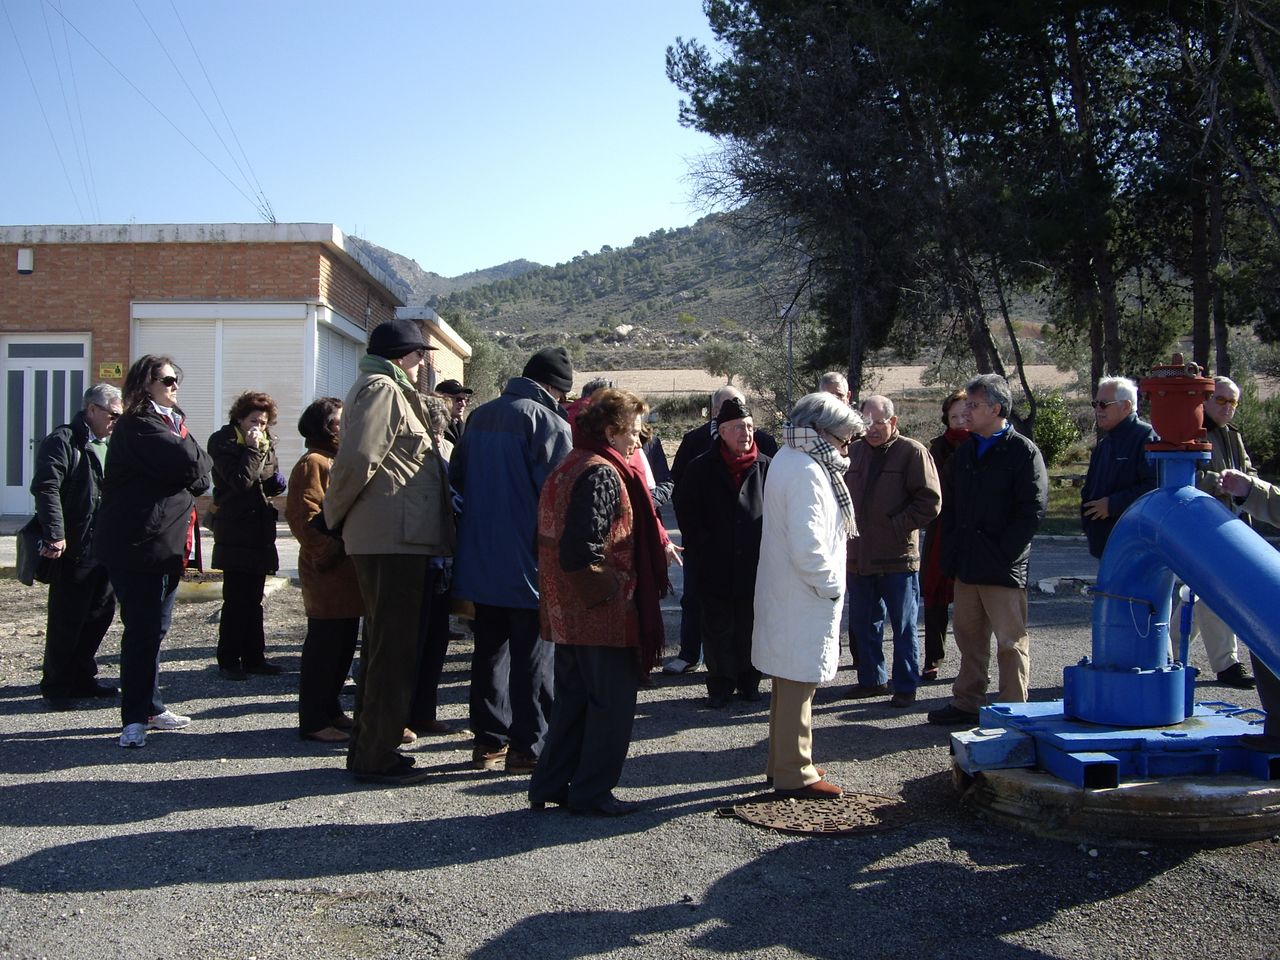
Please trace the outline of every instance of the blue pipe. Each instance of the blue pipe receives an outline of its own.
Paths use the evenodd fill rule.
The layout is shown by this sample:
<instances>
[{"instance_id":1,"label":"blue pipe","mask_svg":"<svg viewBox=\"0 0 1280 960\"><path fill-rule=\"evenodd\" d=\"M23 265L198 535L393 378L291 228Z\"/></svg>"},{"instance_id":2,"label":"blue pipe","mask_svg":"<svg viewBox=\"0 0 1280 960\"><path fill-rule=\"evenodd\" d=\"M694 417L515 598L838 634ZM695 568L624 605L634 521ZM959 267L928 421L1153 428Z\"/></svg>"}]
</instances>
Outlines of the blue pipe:
<instances>
[{"instance_id":1,"label":"blue pipe","mask_svg":"<svg viewBox=\"0 0 1280 960\"><path fill-rule=\"evenodd\" d=\"M1280 635L1276 628L1280 589L1280 553L1213 497L1191 486L1200 454L1152 454L1160 469L1161 487L1137 500L1121 517L1110 535L1099 570L1093 613L1093 658L1065 671L1065 712L1082 720L1136 726L1180 723L1192 710L1193 670L1180 674L1181 666L1169 662L1169 626L1173 577L1180 578L1219 615L1273 672L1280 672Z\"/></svg>"}]
</instances>

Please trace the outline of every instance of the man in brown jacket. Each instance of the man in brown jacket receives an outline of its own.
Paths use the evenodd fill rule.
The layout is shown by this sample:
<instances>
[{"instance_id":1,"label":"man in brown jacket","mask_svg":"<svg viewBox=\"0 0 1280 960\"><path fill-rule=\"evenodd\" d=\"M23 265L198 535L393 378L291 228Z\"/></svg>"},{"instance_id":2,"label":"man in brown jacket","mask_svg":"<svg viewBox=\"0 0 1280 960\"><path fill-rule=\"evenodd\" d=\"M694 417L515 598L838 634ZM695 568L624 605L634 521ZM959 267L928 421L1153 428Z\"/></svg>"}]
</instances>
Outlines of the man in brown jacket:
<instances>
[{"instance_id":1,"label":"man in brown jacket","mask_svg":"<svg viewBox=\"0 0 1280 960\"><path fill-rule=\"evenodd\" d=\"M859 534L848 543L847 563L850 633L858 648L854 651L859 681L846 696L859 700L891 693L890 706L905 708L914 703L920 673L917 628L920 557L917 532L938 516L941 502L939 477L931 456L923 445L900 434L892 400L878 395L867 398L860 409L868 433L850 449L850 467L845 477L854 505ZM882 649L886 617L893 631L892 691Z\"/></svg>"}]
</instances>

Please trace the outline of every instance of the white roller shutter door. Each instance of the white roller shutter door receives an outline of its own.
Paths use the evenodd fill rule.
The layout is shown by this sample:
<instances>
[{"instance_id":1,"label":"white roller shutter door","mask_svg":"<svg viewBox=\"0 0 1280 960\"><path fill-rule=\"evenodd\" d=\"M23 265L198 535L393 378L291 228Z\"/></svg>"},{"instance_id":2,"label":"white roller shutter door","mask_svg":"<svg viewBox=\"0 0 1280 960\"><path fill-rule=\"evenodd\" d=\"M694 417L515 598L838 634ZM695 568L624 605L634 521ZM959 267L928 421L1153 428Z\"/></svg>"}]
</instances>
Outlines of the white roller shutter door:
<instances>
[{"instance_id":1,"label":"white roller shutter door","mask_svg":"<svg viewBox=\"0 0 1280 960\"><path fill-rule=\"evenodd\" d=\"M215 395L216 367L216 320L176 320L140 319L135 322L133 360L147 354L169 356L182 368L183 376L178 402L187 416L188 430L203 447L212 433L225 422L226 408Z\"/></svg>"},{"instance_id":2,"label":"white roller shutter door","mask_svg":"<svg viewBox=\"0 0 1280 960\"><path fill-rule=\"evenodd\" d=\"M226 414L237 396L247 390L263 391L271 395L278 407L278 424L271 430L277 437L280 469L287 476L303 452L304 444L297 430L297 423L302 411L311 398L301 377L303 352L308 347L305 323L296 321L223 320L222 325L221 423L225 423Z\"/></svg>"}]
</instances>

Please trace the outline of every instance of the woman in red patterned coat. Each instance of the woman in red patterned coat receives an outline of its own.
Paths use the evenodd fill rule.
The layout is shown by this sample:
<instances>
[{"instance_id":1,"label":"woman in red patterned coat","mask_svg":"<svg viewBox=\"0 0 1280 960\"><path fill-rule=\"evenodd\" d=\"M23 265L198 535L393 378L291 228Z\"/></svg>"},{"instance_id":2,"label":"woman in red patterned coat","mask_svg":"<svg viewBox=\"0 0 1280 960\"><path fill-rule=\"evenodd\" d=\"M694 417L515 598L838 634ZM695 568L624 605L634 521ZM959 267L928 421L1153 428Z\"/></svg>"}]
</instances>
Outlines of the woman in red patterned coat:
<instances>
[{"instance_id":1,"label":"woman in red patterned coat","mask_svg":"<svg viewBox=\"0 0 1280 960\"><path fill-rule=\"evenodd\" d=\"M538 516L538 560L542 637L555 642L555 702L546 743L530 784L530 803L537 810L549 802L568 806L572 812L610 816L632 813L639 805L613 796L629 748L638 686L657 661L664 642L659 601L668 588L666 565L677 559L678 548L668 542L653 510L646 480L626 462L639 445L644 402L631 392L602 390L576 418L575 448L548 477L540 498Z\"/></svg>"}]
</instances>

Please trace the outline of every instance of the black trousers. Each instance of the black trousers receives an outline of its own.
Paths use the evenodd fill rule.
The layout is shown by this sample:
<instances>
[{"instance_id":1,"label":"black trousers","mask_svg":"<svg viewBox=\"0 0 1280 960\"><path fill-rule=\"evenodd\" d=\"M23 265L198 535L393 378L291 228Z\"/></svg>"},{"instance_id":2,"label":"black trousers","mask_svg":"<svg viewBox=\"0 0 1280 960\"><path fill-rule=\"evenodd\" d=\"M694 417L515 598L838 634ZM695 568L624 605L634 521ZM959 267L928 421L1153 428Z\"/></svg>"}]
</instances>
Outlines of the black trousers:
<instances>
[{"instance_id":1,"label":"black trousers","mask_svg":"<svg viewBox=\"0 0 1280 960\"><path fill-rule=\"evenodd\" d=\"M361 668L357 683L354 722L347 758L347 769L357 773L383 773L400 763L398 751L409 713L414 688L418 635L424 599L422 589L429 559L426 555L389 554L385 555L352 555L366 614L366 628L361 649Z\"/></svg>"},{"instance_id":2,"label":"black trousers","mask_svg":"<svg viewBox=\"0 0 1280 960\"><path fill-rule=\"evenodd\" d=\"M704 592L698 597L702 626L702 643L707 673L707 688L710 695L730 695L736 689L743 692L759 689L761 673L753 667L751 660L751 647L754 618L754 608L749 598L744 601L711 596Z\"/></svg>"},{"instance_id":3,"label":"black trousers","mask_svg":"<svg viewBox=\"0 0 1280 960\"><path fill-rule=\"evenodd\" d=\"M1262 708L1266 711L1266 718L1263 729L1264 733L1274 736L1280 736L1280 680L1252 651L1250 656L1257 683L1257 689Z\"/></svg>"},{"instance_id":4,"label":"black trousers","mask_svg":"<svg viewBox=\"0 0 1280 960\"><path fill-rule=\"evenodd\" d=\"M236 670L259 666L265 661L265 647L263 597L266 574L224 571L223 590L223 603L219 627L217 662L220 667Z\"/></svg>"},{"instance_id":5,"label":"black trousers","mask_svg":"<svg viewBox=\"0 0 1280 960\"><path fill-rule=\"evenodd\" d=\"M150 717L163 713L166 708L160 694L158 683L160 648L170 626L177 588L181 578L179 570L170 573L117 571L111 574L111 583L119 604L123 630L121 646L122 725L147 722Z\"/></svg>"},{"instance_id":6,"label":"black trousers","mask_svg":"<svg viewBox=\"0 0 1280 960\"><path fill-rule=\"evenodd\" d=\"M438 703L438 691L449 640L449 617L450 597L448 593L437 592L443 570L429 566L423 588L424 600L420 619L417 668L414 693L410 709L408 725L412 728L425 726L436 719Z\"/></svg>"},{"instance_id":7,"label":"black trousers","mask_svg":"<svg viewBox=\"0 0 1280 960\"><path fill-rule=\"evenodd\" d=\"M540 754L547 730L553 701L554 660L553 644L540 638L539 610L491 606L477 603L473 627L474 641L469 708L471 728L477 745L496 748L509 743L517 751L536 757Z\"/></svg>"},{"instance_id":8,"label":"black trousers","mask_svg":"<svg viewBox=\"0 0 1280 960\"><path fill-rule=\"evenodd\" d=\"M95 658L102 640L114 617L116 604L106 568L98 563L64 567L60 578L49 586L47 623L40 692L47 698L71 698L88 695L93 691L98 670Z\"/></svg>"},{"instance_id":9,"label":"black trousers","mask_svg":"<svg viewBox=\"0 0 1280 960\"><path fill-rule=\"evenodd\" d=\"M360 618L325 619L308 618L308 626L302 649L299 684L299 730L302 735L310 734L329 726L341 711L339 698L354 655L359 634Z\"/></svg>"},{"instance_id":10,"label":"black trousers","mask_svg":"<svg viewBox=\"0 0 1280 960\"><path fill-rule=\"evenodd\" d=\"M555 645L555 701L545 746L531 780L530 800L547 802L567 797L570 808L589 808L607 799L619 781L631 740L640 674L636 649L562 644Z\"/></svg>"},{"instance_id":11,"label":"black trousers","mask_svg":"<svg viewBox=\"0 0 1280 960\"><path fill-rule=\"evenodd\" d=\"M936 668L944 660L946 648L945 643L949 619L949 604L924 608L925 644L925 668Z\"/></svg>"}]
</instances>

